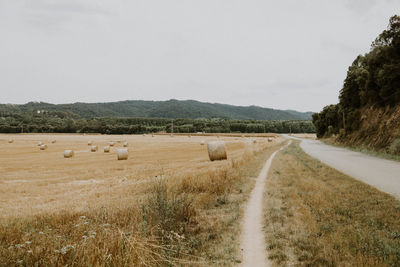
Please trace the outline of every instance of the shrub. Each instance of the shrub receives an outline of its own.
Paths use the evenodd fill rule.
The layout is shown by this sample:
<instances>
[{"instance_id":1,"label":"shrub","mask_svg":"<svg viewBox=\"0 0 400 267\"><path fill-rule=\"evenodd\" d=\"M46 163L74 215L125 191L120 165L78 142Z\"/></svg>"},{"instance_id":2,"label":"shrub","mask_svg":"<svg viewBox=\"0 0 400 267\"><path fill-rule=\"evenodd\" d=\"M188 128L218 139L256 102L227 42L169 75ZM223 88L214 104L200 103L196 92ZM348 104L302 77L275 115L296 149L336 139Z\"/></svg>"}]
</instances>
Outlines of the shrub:
<instances>
[{"instance_id":1,"label":"shrub","mask_svg":"<svg viewBox=\"0 0 400 267\"><path fill-rule=\"evenodd\" d=\"M398 138L394 140L389 147L389 153L394 154L400 154L400 138Z\"/></svg>"}]
</instances>

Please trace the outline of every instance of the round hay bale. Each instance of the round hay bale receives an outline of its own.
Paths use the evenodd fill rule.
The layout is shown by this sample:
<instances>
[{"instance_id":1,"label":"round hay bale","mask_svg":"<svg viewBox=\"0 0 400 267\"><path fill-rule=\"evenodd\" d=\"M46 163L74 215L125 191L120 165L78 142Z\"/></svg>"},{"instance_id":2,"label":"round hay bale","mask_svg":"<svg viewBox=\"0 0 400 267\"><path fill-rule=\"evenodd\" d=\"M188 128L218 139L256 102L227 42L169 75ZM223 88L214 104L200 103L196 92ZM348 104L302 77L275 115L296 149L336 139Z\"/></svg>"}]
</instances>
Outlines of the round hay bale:
<instances>
[{"instance_id":1,"label":"round hay bale","mask_svg":"<svg viewBox=\"0 0 400 267\"><path fill-rule=\"evenodd\" d=\"M125 141L123 144L123 147L128 147L128 142Z\"/></svg>"},{"instance_id":2,"label":"round hay bale","mask_svg":"<svg viewBox=\"0 0 400 267\"><path fill-rule=\"evenodd\" d=\"M118 149L117 152L117 159L120 160L127 160L128 158L128 149Z\"/></svg>"},{"instance_id":3,"label":"round hay bale","mask_svg":"<svg viewBox=\"0 0 400 267\"><path fill-rule=\"evenodd\" d=\"M106 153L110 152L110 146L105 146L104 149L105 154Z\"/></svg>"},{"instance_id":4,"label":"round hay bale","mask_svg":"<svg viewBox=\"0 0 400 267\"><path fill-rule=\"evenodd\" d=\"M43 144L40 140L37 145L39 146L43 145Z\"/></svg>"},{"instance_id":5,"label":"round hay bale","mask_svg":"<svg viewBox=\"0 0 400 267\"><path fill-rule=\"evenodd\" d=\"M272 142L273 140L270 136L268 139L268 142Z\"/></svg>"},{"instance_id":6,"label":"round hay bale","mask_svg":"<svg viewBox=\"0 0 400 267\"><path fill-rule=\"evenodd\" d=\"M72 150L65 150L64 153L64 158L70 158L74 156L74 151Z\"/></svg>"},{"instance_id":7,"label":"round hay bale","mask_svg":"<svg viewBox=\"0 0 400 267\"><path fill-rule=\"evenodd\" d=\"M9 143L13 143L15 141L13 139L9 139L8 142Z\"/></svg>"},{"instance_id":8,"label":"round hay bale","mask_svg":"<svg viewBox=\"0 0 400 267\"><path fill-rule=\"evenodd\" d=\"M91 148L91 152L97 152L98 148L96 145L93 145Z\"/></svg>"},{"instance_id":9,"label":"round hay bale","mask_svg":"<svg viewBox=\"0 0 400 267\"><path fill-rule=\"evenodd\" d=\"M54 143L52 144L56 143L56 140L52 140L51 143Z\"/></svg>"},{"instance_id":10,"label":"round hay bale","mask_svg":"<svg viewBox=\"0 0 400 267\"><path fill-rule=\"evenodd\" d=\"M152 134L152 137L154 137L154 134Z\"/></svg>"},{"instance_id":11,"label":"round hay bale","mask_svg":"<svg viewBox=\"0 0 400 267\"><path fill-rule=\"evenodd\" d=\"M90 140L88 142L88 146L91 146L93 142Z\"/></svg>"},{"instance_id":12,"label":"round hay bale","mask_svg":"<svg viewBox=\"0 0 400 267\"><path fill-rule=\"evenodd\" d=\"M253 142L254 144L257 143L257 140L254 139Z\"/></svg>"},{"instance_id":13,"label":"round hay bale","mask_svg":"<svg viewBox=\"0 0 400 267\"><path fill-rule=\"evenodd\" d=\"M208 145L208 151L209 157L211 161L218 160L223 160L227 159L227 155L226 151L225 142L221 141L215 141L213 142L209 142Z\"/></svg>"},{"instance_id":14,"label":"round hay bale","mask_svg":"<svg viewBox=\"0 0 400 267\"><path fill-rule=\"evenodd\" d=\"M110 147L112 147L116 144L115 143L114 141L110 141L109 144Z\"/></svg>"},{"instance_id":15,"label":"round hay bale","mask_svg":"<svg viewBox=\"0 0 400 267\"><path fill-rule=\"evenodd\" d=\"M191 138L191 135L189 135L188 138Z\"/></svg>"},{"instance_id":16,"label":"round hay bale","mask_svg":"<svg viewBox=\"0 0 400 267\"><path fill-rule=\"evenodd\" d=\"M200 145L205 145L205 141L202 141L201 140Z\"/></svg>"},{"instance_id":17,"label":"round hay bale","mask_svg":"<svg viewBox=\"0 0 400 267\"><path fill-rule=\"evenodd\" d=\"M46 144L43 144L40 146L40 150L46 150L47 149L47 145Z\"/></svg>"}]
</instances>

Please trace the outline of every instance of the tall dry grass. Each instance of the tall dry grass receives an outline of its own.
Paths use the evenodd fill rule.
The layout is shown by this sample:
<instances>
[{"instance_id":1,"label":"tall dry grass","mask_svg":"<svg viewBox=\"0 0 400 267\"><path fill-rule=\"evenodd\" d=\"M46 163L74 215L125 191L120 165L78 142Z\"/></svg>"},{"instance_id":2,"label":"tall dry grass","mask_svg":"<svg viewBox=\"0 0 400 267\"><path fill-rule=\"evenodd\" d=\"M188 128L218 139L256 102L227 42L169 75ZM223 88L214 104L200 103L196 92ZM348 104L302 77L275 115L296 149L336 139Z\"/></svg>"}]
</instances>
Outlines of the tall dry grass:
<instances>
[{"instance_id":1,"label":"tall dry grass","mask_svg":"<svg viewBox=\"0 0 400 267\"><path fill-rule=\"evenodd\" d=\"M277 156L273 164L265 195L265 225L269 258L278 266L398 266L400 261L400 201L391 196L341 173L308 156L302 151L297 143L294 143Z\"/></svg>"},{"instance_id":2,"label":"tall dry grass","mask_svg":"<svg viewBox=\"0 0 400 267\"><path fill-rule=\"evenodd\" d=\"M229 266L241 260L237 249L237 233L242 204L246 199L251 189L253 181L264 161L280 144L261 147L256 151L249 151L236 161L229 160L219 169L201 170L178 177L161 175L135 188L135 192L130 201L106 208L95 209L84 212L62 211L25 218L15 218L0 224L0 266L163 266L191 266L222 265Z\"/></svg>"}]
</instances>

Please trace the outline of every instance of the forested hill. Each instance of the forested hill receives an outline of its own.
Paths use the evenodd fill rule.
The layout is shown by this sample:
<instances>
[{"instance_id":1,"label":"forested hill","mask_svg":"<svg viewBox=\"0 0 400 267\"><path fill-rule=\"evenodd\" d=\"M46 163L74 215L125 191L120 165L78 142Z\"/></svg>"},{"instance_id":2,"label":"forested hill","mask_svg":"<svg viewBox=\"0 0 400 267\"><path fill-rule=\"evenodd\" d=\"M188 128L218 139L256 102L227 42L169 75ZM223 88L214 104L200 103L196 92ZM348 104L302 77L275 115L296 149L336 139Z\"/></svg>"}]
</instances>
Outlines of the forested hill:
<instances>
[{"instance_id":1,"label":"forested hill","mask_svg":"<svg viewBox=\"0 0 400 267\"><path fill-rule=\"evenodd\" d=\"M83 118L104 117L168 118L186 118L190 119L205 118L218 118L240 120L311 120L312 112L306 112L304 113L291 110L279 110L259 107L257 106L247 106L247 107L213 103L207 103L191 100L179 101L181 100L155 101L130 100L126 101L102 103L84 103L62 104L52 104L41 102L31 102L22 105L0 104L0 113L14 113L14 114L40 111L49 112L69 112Z\"/></svg>"},{"instance_id":2,"label":"forested hill","mask_svg":"<svg viewBox=\"0 0 400 267\"><path fill-rule=\"evenodd\" d=\"M400 17L396 15L390 19L388 28L381 33L373 43L370 52L364 55L359 55L348 69L347 75L340 93L338 104L326 106L321 112L313 115L313 121L319 137L337 135L337 141L350 145L365 146L395 154L400 154Z\"/></svg>"}]
</instances>

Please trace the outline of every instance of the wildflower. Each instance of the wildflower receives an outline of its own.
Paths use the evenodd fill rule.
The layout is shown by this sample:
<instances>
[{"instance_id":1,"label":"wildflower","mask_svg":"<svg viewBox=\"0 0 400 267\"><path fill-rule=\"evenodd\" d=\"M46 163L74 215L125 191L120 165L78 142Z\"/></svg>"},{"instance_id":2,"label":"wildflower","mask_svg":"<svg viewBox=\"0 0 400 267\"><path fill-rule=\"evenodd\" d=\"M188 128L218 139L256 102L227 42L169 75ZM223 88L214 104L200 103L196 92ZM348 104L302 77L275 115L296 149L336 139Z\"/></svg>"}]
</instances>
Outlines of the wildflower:
<instances>
[{"instance_id":1,"label":"wildflower","mask_svg":"<svg viewBox=\"0 0 400 267\"><path fill-rule=\"evenodd\" d=\"M81 224L76 224L75 227L79 227L80 225Z\"/></svg>"},{"instance_id":2,"label":"wildflower","mask_svg":"<svg viewBox=\"0 0 400 267\"><path fill-rule=\"evenodd\" d=\"M90 223L87 221L82 224L87 225Z\"/></svg>"},{"instance_id":3,"label":"wildflower","mask_svg":"<svg viewBox=\"0 0 400 267\"><path fill-rule=\"evenodd\" d=\"M17 248L21 248L25 246L24 244L16 244L15 247Z\"/></svg>"},{"instance_id":4,"label":"wildflower","mask_svg":"<svg viewBox=\"0 0 400 267\"><path fill-rule=\"evenodd\" d=\"M32 250L28 250L27 253L33 253L33 251Z\"/></svg>"},{"instance_id":5,"label":"wildflower","mask_svg":"<svg viewBox=\"0 0 400 267\"><path fill-rule=\"evenodd\" d=\"M26 241L25 244L29 245L33 242L30 241Z\"/></svg>"},{"instance_id":6,"label":"wildflower","mask_svg":"<svg viewBox=\"0 0 400 267\"><path fill-rule=\"evenodd\" d=\"M86 216L80 216L80 219L86 219Z\"/></svg>"},{"instance_id":7,"label":"wildflower","mask_svg":"<svg viewBox=\"0 0 400 267\"><path fill-rule=\"evenodd\" d=\"M44 235L44 232L39 232L39 235Z\"/></svg>"},{"instance_id":8,"label":"wildflower","mask_svg":"<svg viewBox=\"0 0 400 267\"><path fill-rule=\"evenodd\" d=\"M110 260L112 258L112 254L107 254L106 256L106 260Z\"/></svg>"},{"instance_id":9,"label":"wildflower","mask_svg":"<svg viewBox=\"0 0 400 267\"><path fill-rule=\"evenodd\" d=\"M63 247L60 251L60 253L64 255L70 250L75 248L76 247L70 244L67 244L69 245Z\"/></svg>"},{"instance_id":10,"label":"wildflower","mask_svg":"<svg viewBox=\"0 0 400 267\"><path fill-rule=\"evenodd\" d=\"M86 240L88 238L86 237L88 236L84 235L81 237Z\"/></svg>"},{"instance_id":11,"label":"wildflower","mask_svg":"<svg viewBox=\"0 0 400 267\"><path fill-rule=\"evenodd\" d=\"M94 238L96 234L96 232L94 231L89 231L88 233L90 236L90 238Z\"/></svg>"}]
</instances>

